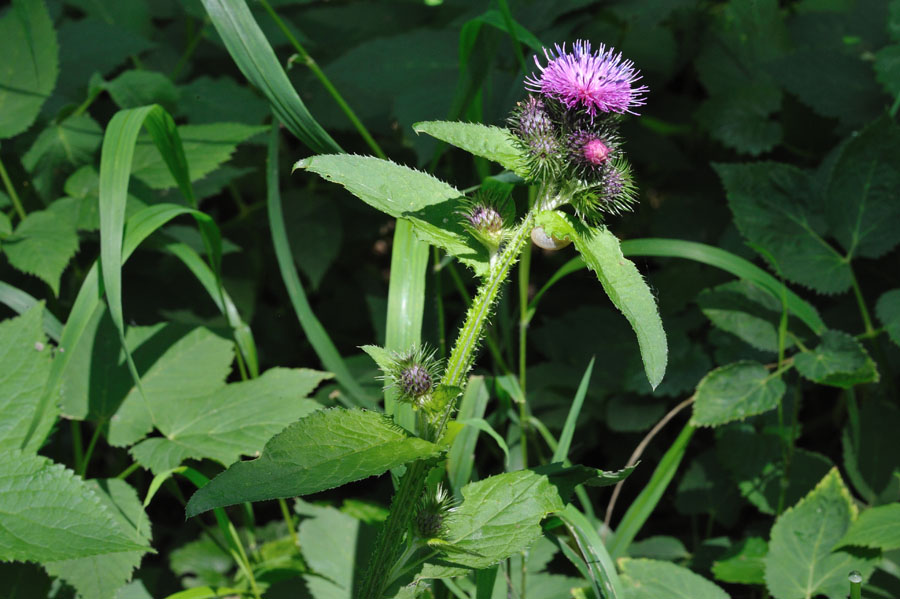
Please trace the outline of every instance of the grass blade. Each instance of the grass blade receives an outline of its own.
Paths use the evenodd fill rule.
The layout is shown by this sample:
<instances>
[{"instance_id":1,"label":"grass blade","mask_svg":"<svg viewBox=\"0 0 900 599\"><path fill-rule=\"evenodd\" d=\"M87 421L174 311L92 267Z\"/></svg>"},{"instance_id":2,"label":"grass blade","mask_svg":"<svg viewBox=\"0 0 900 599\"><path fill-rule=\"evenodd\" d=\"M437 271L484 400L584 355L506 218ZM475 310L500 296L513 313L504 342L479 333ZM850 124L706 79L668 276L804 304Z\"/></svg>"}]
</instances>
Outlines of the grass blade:
<instances>
[{"instance_id":1,"label":"grass blade","mask_svg":"<svg viewBox=\"0 0 900 599\"><path fill-rule=\"evenodd\" d=\"M278 144L278 124L277 119L272 127L268 144L267 167L267 207L272 239L281 275L300 325L325 368L334 374L337 380L344 388L357 405L372 407L375 403L375 399L369 396L354 378L347 367L324 327L312 311L295 267L284 222L279 185Z\"/></svg>"},{"instance_id":2,"label":"grass blade","mask_svg":"<svg viewBox=\"0 0 900 599\"><path fill-rule=\"evenodd\" d=\"M38 300L29 294L0 280L0 303L6 304L10 308L18 314L22 314L38 303ZM43 311L43 329L46 335L55 342L58 342L62 333L62 325L56 317L45 308Z\"/></svg>"},{"instance_id":3,"label":"grass blade","mask_svg":"<svg viewBox=\"0 0 900 599\"><path fill-rule=\"evenodd\" d=\"M609 549L609 553L616 559L625 556L627 549L658 504L662 496L675 474L684 456L688 444L695 430L693 426L687 424L660 461L651 478L639 495L631 505L616 529L615 537Z\"/></svg>"},{"instance_id":4,"label":"grass blade","mask_svg":"<svg viewBox=\"0 0 900 599\"><path fill-rule=\"evenodd\" d=\"M290 132L314 152L319 153L343 152L341 148L310 114L286 75L265 36L259 27L244 0L202 0L207 13L234 61L243 74L269 101L278 118Z\"/></svg>"},{"instance_id":5,"label":"grass blade","mask_svg":"<svg viewBox=\"0 0 900 599\"><path fill-rule=\"evenodd\" d=\"M583 556L591 575L591 581L600 592L603 599L624 599L625 595L624 589L617 573L611 556L595 529L586 517L569 503L563 511L556 514L565 524L574 538Z\"/></svg>"},{"instance_id":6,"label":"grass blade","mask_svg":"<svg viewBox=\"0 0 900 599\"><path fill-rule=\"evenodd\" d=\"M460 489L470 480L474 462L474 453L479 434L479 429L466 427L461 430L454 440L448 455L447 469L450 485L457 497L461 499ZM471 377L460 402L457 417L461 419L478 418L483 418L489 397L483 376Z\"/></svg>"},{"instance_id":7,"label":"grass blade","mask_svg":"<svg viewBox=\"0 0 900 599\"><path fill-rule=\"evenodd\" d=\"M587 392L595 360L596 359L592 358L583 376L568 414L555 451L550 462L562 462L567 459L574 433L574 430Z\"/></svg>"}]
</instances>

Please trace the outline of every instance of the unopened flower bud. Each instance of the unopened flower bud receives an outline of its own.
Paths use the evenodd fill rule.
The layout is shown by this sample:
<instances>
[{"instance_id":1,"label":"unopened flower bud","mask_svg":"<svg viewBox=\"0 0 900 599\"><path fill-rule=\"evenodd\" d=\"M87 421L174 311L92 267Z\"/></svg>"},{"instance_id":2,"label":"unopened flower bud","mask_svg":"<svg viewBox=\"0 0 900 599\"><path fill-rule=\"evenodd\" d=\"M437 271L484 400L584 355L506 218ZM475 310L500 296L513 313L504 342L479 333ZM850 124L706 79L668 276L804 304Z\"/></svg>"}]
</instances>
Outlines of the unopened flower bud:
<instances>
[{"instance_id":1,"label":"unopened flower bud","mask_svg":"<svg viewBox=\"0 0 900 599\"><path fill-rule=\"evenodd\" d=\"M434 492L426 492L420 502L413 522L414 532L416 536L424 540L437 539L442 539L446 537L447 533L446 521L447 517L453 509L454 500L440 483Z\"/></svg>"}]
</instances>

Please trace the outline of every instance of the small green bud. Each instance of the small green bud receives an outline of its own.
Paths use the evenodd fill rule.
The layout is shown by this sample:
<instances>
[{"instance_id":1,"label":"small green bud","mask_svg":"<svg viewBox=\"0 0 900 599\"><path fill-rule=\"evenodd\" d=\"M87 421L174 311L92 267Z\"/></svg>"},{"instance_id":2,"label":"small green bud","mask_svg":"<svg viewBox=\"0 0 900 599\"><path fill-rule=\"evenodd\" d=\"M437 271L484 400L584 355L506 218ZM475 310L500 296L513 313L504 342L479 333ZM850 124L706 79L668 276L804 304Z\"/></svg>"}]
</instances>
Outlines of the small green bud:
<instances>
[{"instance_id":1,"label":"small green bud","mask_svg":"<svg viewBox=\"0 0 900 599\"><path fill-rule=\"evenodd\" d=\"M441 369L439 360L435 359L435 350L430 350L424 347L418 347L401 354L395 352L391 358L391 362L386 366L384 378L390 387L397 390L399 401L410 404L416 407L427 407L439 378Z\"/></svg>"},{"instance_id":2,"label":"small green bud","mask_svg":"<svg viewBox=\"0 0 900 599\"><path fill-rule=\"evenodd\" d=\"M414 534L419 538L427 541L434 539L446 539L447 533L446 519L454 508L454 501L443 485L439 484L434 492L426 492L420 502L413 522Z\"/></svg>"},{"instance_id":3,"label":"small green bud","mask_svg":"<svg viewBox=\"0 0 900 599\"><path fill-rule=\"evenodd\" d=\"M514 206L507 196L493 191L480 191L473 199L465 201L461 213L463 217L463 226L481 243L486 247L491 254L496 253L510 232L515 216Z\"/></svg>"}]
</instances>

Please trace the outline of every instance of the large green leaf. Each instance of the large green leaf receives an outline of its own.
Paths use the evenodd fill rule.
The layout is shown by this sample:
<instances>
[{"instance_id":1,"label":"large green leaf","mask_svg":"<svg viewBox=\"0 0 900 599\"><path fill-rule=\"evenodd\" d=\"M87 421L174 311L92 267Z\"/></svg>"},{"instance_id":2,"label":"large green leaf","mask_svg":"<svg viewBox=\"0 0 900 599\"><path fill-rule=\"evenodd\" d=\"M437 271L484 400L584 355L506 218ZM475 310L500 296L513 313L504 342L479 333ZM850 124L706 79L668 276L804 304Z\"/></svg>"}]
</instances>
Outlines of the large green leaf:
<instances>
[{"instance_id":1,"label":"large green leaf","mask_svg":"<svg viewBox=\"0 0 900 599\"><path fill-rule=\"evenodd\" d=\"M119 108L132 108L152 104L159 104L171 113L175 110L178 99L178 92L171 80L161 73L144 70L128 70L120 74L114 79L105 84L105 88Z\"/></svg>"},{"instance_id":2,"label":"large green leaf","mask_svg":"<svg viewBox=\"0 0 900 599\"><path fill-rule=\"evenodd\" d=\"M258 459L234 464L191 497L186 509L187 516L191 517L214 508L247 501L257 501L306 495L372 476L379 475L391 468L416 460L437 455L441 451L436 445L411 436L384 416L374 412L334 408L314 413L296 422L270 440Z\"/></svg>"},{"instance_id":3,"label":"large green leaf","mask_svg":"<svg viewBox=\"0 0 900 599\"><path fill-rule=\"evenodd\" d=\"M728 595L717 585L688 569L669 562L646 559L634 559L624 558L618 562L621 569L621 578L626 590L625 595L626 599L703 599L729 599Z\"/></svg>"},{"instance_id":4,"label":"large green leaf","mask_svg":"<svg viewBox=\"0 0 900 599\"><path fill-rule=\"evenodd\" d=\"M900 227L895 225L900 219L900 138L900 129L888 116L874 122L858 135L854 135L839 150L840 154L831 169L825 193L825 215L832 233L844 249L848 259L858 255L874 259L891 250L900 240Z\"/></svg>"},{"instance_id":5,"label":"large green leaf","mask_svg":"<svg viewBox=\"0 0 900 599\"><path fill-rule=\"evenodd\" d=\"M149 327L132 327L126 336L126 345L133 353L143 386L143 398L129 377L122 357L107 365L102 353L90 367L92 372L97 372L100 377L90 379L82 390L87 392L91 414L102 419L110 418L108 442L116 446L126 446L138 441L151 431L155 423L172 416L162 412L180 408L182 402L209 394L222 387L230 371L233 357L233 343L204 328L189 329L182 326L160 324ZM95 340L95 351L97 342L112 346L109 338L115 331L109 327L105 329L106 339ZM120 365L107 379L103 378L103 369L111 368L113 364ZM80 394L74 397L80 402L85 398Z\"/></svg>"},{"instance_id":6,"label":"large green leaf","mask_svg":"<svg viewBox=\"0 0 900 599\"><path fill-rule=\"evenodd\" d=\"M447 517L447 539L464 552L455 552L435 559L420 573L420 578L439 578L458 575L469 569L485 568L527 548L542 535L540 521L550 513L564 509L563 499L548 477L528 469L493 476L465 486L462 490L463 503Z\"/></svg>"},{"instance_id":7,"label":"large green leaf","mask_svg":"<svg viewBox=\"0 0 900 599\"><path fill-rule=\"evenodd\" d=\"M900 478L895 475L900 459L900 443L896 443L895 434L900 428L900 412L892 401L879 401L872 399L861 404L857 421L848 419L842 437L844 465L849 480L857 491L868 503L877 505L897 500L900 489Z\"/></svg>"},{"instance_id":8,"label":"large green leaf","mask_svg":"<svg viewBox=\"0 0 900 599\"><path fill-rule=\"evenodd\" d=\"M736 336L752 346L763 351L774 352L778 351L778 332L776 327L782 308L781 303L773 296L749 281L743 280L727 283L705 290L696 298L702 312L715 326Z\"/></svg>"},{"instance_id":9,"label":"large green leaf","mask_svg":"<svg viewBox=\"0 0 900 599\"><path fill-rule=\"evenodd\" d=\"M488 256L483 246L464 230L460 215L462 193L451 186L425 173L379 158L350 155L326 155L312 157L298 161L293 168L302 168L317 173L325 179L339 184L371 206L391 216L411 220L416 230L416 234L421 240L444 249L475 270L476 274L483 274L488 268Z\"/></svg>"},{"instance_id":10,"label":"large green leaf","mask_svg":"<svg viewBox=\"0 0 900 599\"><path fill-rule=\"evenodd\" d=\"M528 172L523 167L523 158L520 151L516 148L514 138L507 129L475 123L440 121L428 121L414 124L412 129L417 133L424 133L460 148L474 155L488 159L498 163L505 168L522 176Z\"/></svg>"},{"instance_id":11,"label":"large green leaf","mask_svg":"<svg viewBox=\"0 0 900 599\"><path fill-rule=\"evenodd\" d=\"M32 212L18 225L13 233L3 241L2 249L12 266L26 273L35 275L48 284L54 295L58 295L61 275L78 249L78 237L75 223L67 220L51 207L51 209Z\"/></svg>"},{"instance_id":12,"label":"large green leaf","mask_svg":"<svg viewBox=\"0 0 900 599\"><path fill-rule=\"evenodd\" d=\"M134 569L139 565L144 554L148 551L151 538L150 523L136 492L126 481L116 479L86 481L86 486L96 494L101 504L119 527L133 542L146 547L145 549L121 552L46 563L44 565L49 574L63 579L75 588L81 598L88 599L112 599L117 596L117 591L130 580Z\"/></svg>"},{"instance_id":13,"label":"large green leaf","mask_svg":"<svg viewBox=\"0 0 900 599\"><path fill-rule=\"evenodd\" d=\"M818 383L844 388L849 388L862 383L877 382L879 378L875 363L869 356L862 344L851 336L841 331L829 330L823 334L819 345L811 351L798 354L794 359L797 370L803 377Z\"/></svg>"},{"instance_id":14,"label":"large green leaf","mask_svg":"<svg viewBox=\"0 0 900 599\"><path fill-rule=\"evenodd\" d=\"M175 468L185 459L213 459L227 466L238 460L241 455L258 455L268 440L290 423L319 408L321 404L305 398L323 379L330 378L330 374L304 369L271 369L258 378L244 382L231 384L204 396L185 399L162 397L156 404L159 408L156 426L165 435L144 440L130 450L136 460L157 474Z\"/></svg>"},{"instance_id":15,"label":"large green leaf","mask_svg":"<svg viewBox=\"0 0 900 599\"><path fill-rule=\"evenodd\" d=\"M768 552L768 543L760 537L749 537L737 544L723 556L713 562L711 570L716 579L725 582L743 584L765 584L764 574L765 570L764 559Z\"/></svg>"},{"instance_id":16,"label":"large green leaf","mask_svg":"<svg viewBox=\"0 0 900 599\"><path fill-rule=\"evenodd\" d=\"M0 54L3 58L3 65L0 69L0 139L10 138L26 130L35 120L43 104L54 88L58 72L58 48L56 34L45 3L41 0L13 0L12 5L0 22Z\"/></svg>"},{"instance_id":17,"label":"large green leaf","mask_svg":"<svg viewBox=\"0 0 900 599\"><path fill-rule=\"evenodd\" d=\"M637 337L646 374L651 386L655 389L662 380L666 369L668 348L665 334L655 299L647 284L633 263L623 256L618 239L605 227L589 229L570 216L556 211L539 213L535 224L543 227L546 232L556 237L572 239L589 269L595 272L609 298L628 320Z\"/></svg>"},{"instance_id":18,"label":"large green leaf","mask_svg":"<svg viewBox=\"0 0 900 599\"><path fill-rule=\"evenodd\" d=\"M74 115L59 123L51 123L42 131L22 158L22 164L31 176L34 187L40 196L47 202L56 199L59 188L59 176L72 171L78 167L93 161L96 150L101 146L102 130L95 120L86 114Z\"/></svg>"},{"instance_id":19,"label":"large green leaf","mask_svg":"<svg viewBox=\"0 0 900 599\"><path fill-rule=\"evenodd\" d=\"M0 487L3 493L3 508L0 512L0 560L37 561L43 562L71 559L103 554L146 550L146 543L134 541L133 531L122 528L109 509L84 481L62 466L42 457L13 450L0 452Z\"/></svg>"},{"instance_id":20,"label":"large green leaf","mask_svg":"<svg viewBox=\"0 0 900 599\"><path fill-rule=\"evenodd\" d=\"M250 88L240 85L232 79L224 76L216 78L202 76L180 87L178 108L180 116L186 117L191 124L222 122L258 124L271 114L267 102Z\"/></svg>"},{"instance_id":21,"label":"large green leaf","mask_svg":"<svg viewBox=\"0 0 900 599\"><path fill-rule=\"evenodd\" d=\"M716 426L765 412L775 408L784 394L786 387L779 374L771 373L761 363L750 361L741 361L715 369L705 376L697 386L691 422L694 426Z\"/></svg>"},{"instance_id":22,"label":"large green leaf","mask_svg":"<svg viewBox=\"0 0 900 599\"><path fill-rule=\"evenodd\" d=\"M243 74L269 101L279 120L302 142L316 153L341 151L340 147L312 117L288 79L279 61L255 20L244 0L203 0L203 4L212 22L233 59Z\"/></svg>"},{"instance_id":23,"label":"large green leaf","mask_svg":"<svg viewBox=\"0 0 900 599\"><path fill-rule=\"evenodd\" d=\"M51 353L42 330L43 304L37 304L20 316L0 322L0 450L19 448L24 439L28 424L33 418L39 402L44 383L49 375L51 362ZM45 434L55 420L56 411L54 406L43 414L37 429ZM34 439L26 449L34 451L39 445Z\"/></svg>"},{"instance_id":24,"label":"large green leaf","mask_svg":"<svg viewBox=\"0 0 900 599\"><path fill-rule=\"evenodd\" d=\"M768 258L774 259L776 268L784 277L823 293L842 292L850 287L851 275L845 258L824 240L821 210L812 198L811 184L807 173L793 166L770 162L758 162L746 164L715 164L714 167L722 180L736 225L744 237L750 242L766 250Z\"/></svg>"},{"instance_id":25,"label":"large green leaf","mask_svg":"<svg viewBox=\"0 0 900 599\"><path fill-rule=\"evenodd\" d=\"M900 289L894 289L883 294L878 300L876 307L876 315L884 327L889 337L896 345L900 346Z\"/></svg>"},{"instance_id":26,"label":"large green leaf","mask_svg":"<svg viewBox=\"0 0 900 599\"><path fill-rule=\"evenodd\" d=\"M844 537L839 541L838 546L852 545L877 548L887 552L900 548L900 503L894 503L889 505L875 507L864 511L856 521L852 524Z\"/></svg>"},{"instance_id":27,"label":"large green leaf","mask_svg":"<svg viewBox=\"0 0 900 599\"><path fill-rule=\"evenodd\" d=\"M833 468L811 492L798 503L780 515L772 528L768 554L765 560L767 588L775 599L809 599L823 594L832 599L844 599L848 591L847 574L855 569L867 575L874 568L874 560L842 551L832 551L833 547L842 539L857 515L857 509L837 470Z\"/></svg>"},{"instance_id":28,"label":"large green leaf","mask_svg":"<svg viewBox=\"0 0 900 599\"><path fill-rule=\"evenodd\" d=\"M177 128L190 171L190 181L196 181L213 171L230 158L237 145L262 132L267 128L236 123L216 123L199 125L184 125ZM162 189L174 187L178 184L173 177L165 159L148 136L140 136L135 148L132 166L132 172L134 176L153 188Z\"/></svg>"}]
</instances>

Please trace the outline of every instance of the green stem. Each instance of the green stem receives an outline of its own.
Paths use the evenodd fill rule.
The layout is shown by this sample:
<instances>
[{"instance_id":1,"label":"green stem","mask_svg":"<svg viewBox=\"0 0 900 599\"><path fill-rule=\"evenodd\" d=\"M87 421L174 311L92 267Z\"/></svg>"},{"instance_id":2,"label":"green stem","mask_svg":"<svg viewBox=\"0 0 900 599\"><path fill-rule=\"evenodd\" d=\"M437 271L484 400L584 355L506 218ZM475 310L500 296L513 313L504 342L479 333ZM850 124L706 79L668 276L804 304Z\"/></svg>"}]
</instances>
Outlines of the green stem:
<instances>
[{"instance_id":1,"label":"green stem","mask_svg":"<svg viewBox=\"0 0 900 599\"><path fill-rule=\"evenodd\" d=\"M191 57L202 38L205 27L209 22L208 14L203 20L200 26L192 35L183 53L170 73L170 79L175 81L183 68Z\"/></svg>"},{"instance_id":2,"label":"green stem","mask_svg":"<svg viewBox=\"0 0 900 599\"><path fill-rule=\"evenodd\" d=\"M132 463L132 464L116 477L116 478L124 480L132 473L140 467L140 464L136 462Z\"/></svg>"},{"instance_id":3,"label":"green stem","mask_svg":"<svg viewBox=\"0 0 900 599\"><path fill-rule=\"evenodd\" d=\"M463 388L465 380L484 332L484 327L499 296L501 288L528 239L535 218L530 211L515 231L483 282L467 314L466 320L453 348L441 384ZM377 541L358 595L358 599L381 599L388 584L386 573L390 572L404 550L403 538L408 529L419 498L422 494L431 463L426 461L418 461L408 465L393 500L388 518ZM438 421L438 425L433 431L421 431L432 440L440 439L456 403L451 401Z\"/></svg>"},{"instance_id":4,"label":"green stem","mask_svg":"<svg viewBox=\"0 0 900 599\"><path fill-rule=\"evenodd\" d=\"M90 459L105 422L103 421L98 422L85 453L78 471L77 474L82 477L85 476Z\"/></svg>"},{"instance_id":5,"label":"green stem","mask_svg":"<svg viewBox=\"0 0 900 599\"><path fill-rule=\"evenodd\" d=\"M447 350L446 343L446 326L443 302L443 295L442 274L439 266L441 257L439 249L433 246L433 256L434 266L432 273L434 282L436 301L435 307L436 307L440 355L442 359L446 357Z\"/></svg>"},{"instance_id":6,"label":"green stem","mask_svg":"<svg viewBox=\"0 0 900 599\"><path fill-rule=\"evenodd\" d=\"M73 419L70 423L73 446L73 452L75 468L76 471L81 471L81 465L83 461L83 442L81 432L81 422Z\"/></svg>"},{"instance_id":7,"label":"green stem","mask_svg":"<svg viewBox=\"0 0 900 599\"><path fill-rule=\"evenodd\" d=\"M849 574L848 579L850 583L850 599L861 599L861 586L863 578L861 574L857 571L853 571Z\"/></svg>"},{"instance_id":8,"label":"green stem","mask_svg":"<svg viewBox=\"0 0 900 599\"><path fill-rule=\"evenodd\" d=\"M267 0L260 0L260 2L282 32L300 56L303 61L318 79L341 109L373 152L380 158L387 159L386 155L354 112L315 61L307 52L272 7Z\"/></svg>"},{"instance_id":9,"label":"green stem","mask_svg":"<svg viewBox=\"0 0 900 599\"><path fill-rule=\"evenodd\" d=\"M22 221L26 218L26 213L8 175L1 158L0 160L0 178L2 178L4 185L17 213Z\"/></svg>"},{"instance_id":10,"label":"green stem","mask_svg":"<svg viewBox=\"0 0 900 599\"><path fill-rule=\"evenodd\" d=\"M849 269L852 288L857 301L864 326L866 334L871 336L874 335L874 329L871 318L860 288L854 273L852 269Z\"/></svg>"},{"instance_id":11,"label":"green stem","mask_svg":"<svg viewBox=\"0 0 900 599\"><path fill-rule=\"evenodd\" d=\"M278 498L279 504L283 518L288 527L289 534L295 547L299 550L300 543L293 520L288 508L287 503L284 498Z\"/></svg>"}]
</instances>

